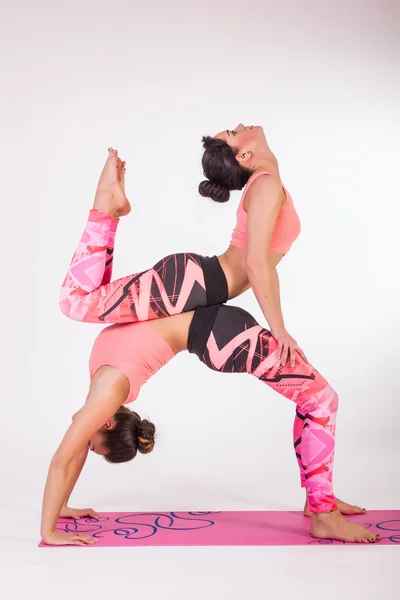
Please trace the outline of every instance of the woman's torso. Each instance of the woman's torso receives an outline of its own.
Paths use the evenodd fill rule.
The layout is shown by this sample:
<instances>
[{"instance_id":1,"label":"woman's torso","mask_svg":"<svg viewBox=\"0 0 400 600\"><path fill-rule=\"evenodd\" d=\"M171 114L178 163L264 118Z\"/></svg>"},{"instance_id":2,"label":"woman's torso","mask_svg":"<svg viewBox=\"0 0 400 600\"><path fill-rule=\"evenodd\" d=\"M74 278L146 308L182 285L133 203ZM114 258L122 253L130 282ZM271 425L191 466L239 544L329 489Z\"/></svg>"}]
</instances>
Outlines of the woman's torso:
<instances>
[{"instance_id":1,"label":"woman's torso","mask_svg":"<svg viewBox=\"0 0 400 600\"><path fill-rule=\"evenodd\" d=\"M128 378L130 386L130 391L125 403L129 403L135 400L143 384L170 360L174 357L177 350L170 345L169 340L172 339L168 328L160 322L168 319L160 319L154 323L150 322L139 322L123 324L114 324L103 329L97 337L94 343L89 362L90 375L92 379L96 372L103 366L111 366L116 368Z\"/></svg>"},{"instance_id":2,"label":"woman's torso","mask_svg":"<svg viewBox=\"0 0 400 600\"><path fill-rule=\"evenodd\" d=\"M293 199L282 183L277 168L271 167L268 171L264 170L256 172L251 176L242 194L237 213L237 222L232 237L230 245L226 252L218 257L219 261L227 279L229 294L229 298L234 298L250 288L246 267L246 251L247 233L246 228L247 222L248 200L247 195L251 185L255 179L264 174L278 179L284 192L283 202L277 219L268 253L266 258L271 270L277 266L300 233L300 222L293 203Z\"/></svg>"}]
</instances>

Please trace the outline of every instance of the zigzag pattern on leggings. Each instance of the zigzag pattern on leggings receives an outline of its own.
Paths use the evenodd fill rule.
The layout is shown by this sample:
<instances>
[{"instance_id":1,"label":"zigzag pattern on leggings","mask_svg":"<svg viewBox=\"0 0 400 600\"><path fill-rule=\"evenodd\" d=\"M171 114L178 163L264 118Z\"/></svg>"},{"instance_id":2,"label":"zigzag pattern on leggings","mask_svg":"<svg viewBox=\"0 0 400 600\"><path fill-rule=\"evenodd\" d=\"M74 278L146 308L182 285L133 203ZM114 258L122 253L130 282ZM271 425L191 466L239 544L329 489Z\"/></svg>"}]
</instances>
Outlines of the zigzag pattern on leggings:
<instances>
[{"instance_id":1,"label":"zigzag pattern on leggings","mask_svg":"<svg viewBox=\"0 0 400 600\"><path fill-rule=\"evenodd\" d=\"M132 276L126 281L117 280L113 284L113 291L109 298L105 298L104 303L105 312L99 315L99 320L103 321L124 302L128 302L131 315L131 321L146 321L152 318L159 318L192 310L198 306L206 304L206 292L202 268L197 256L186 253L169 255L160 261L155 266L147 271Z\"/></svg>"},{"instance_id":2,"label":"zigzag pattern on leggings","mask_svg":"<svg viewBox=\"0 0 400 600\"><path fill-rule=\"evenodd\" d=\"M332 476L335 442L336 415L338 406L338 396L329 384L311 364L307 363L297 354L295 367L280 364L278 343L269 331L259 326L251 315L240 309L228 306L222 306L219 311L208 340L201 360L211 369L226 373L248 373L253 375L283 396L296 403L297 407L294 429L294 443L301 474L302 485L308 488L310 507L314 512L323 512L332 510L337 506L332 488Z\"/></svg>"},{"instance_id":3,"label":"zigzag pattern on leggings","mask_svg":"<svg viewBox=\"0 0 400 600\"><path fill-rule=\"evenodd\" d=\"M207 304L207 297L203 271L200 256L190 253L173 254L162 259L151 269L121 278L111 282L114 241L117 221L113 221L109 216L94 210L90 212L86 227L72 260L70 267L62 287L60 299L60 308L65 315L74 320L89 322L123 323L148 320L182 313Z\"/></svg>"}]
</instances>

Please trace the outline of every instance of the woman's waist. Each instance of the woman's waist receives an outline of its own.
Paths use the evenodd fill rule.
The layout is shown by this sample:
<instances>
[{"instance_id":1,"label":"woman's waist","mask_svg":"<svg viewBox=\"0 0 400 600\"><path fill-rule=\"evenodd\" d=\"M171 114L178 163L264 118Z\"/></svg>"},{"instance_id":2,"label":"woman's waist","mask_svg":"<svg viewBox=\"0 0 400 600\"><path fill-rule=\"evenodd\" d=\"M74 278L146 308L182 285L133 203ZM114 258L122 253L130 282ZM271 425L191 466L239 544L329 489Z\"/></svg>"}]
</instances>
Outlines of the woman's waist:
<instances>
[{"instance_id":1,"label":"woman's waist","mask_svg":"<svg viewBox=\"0 0 400 600\"><path fill-rule=\"evenodd\" d=\"M246 266L246 257L245 250L231 245L227 248L227 251L217 257L227 280L229 299L238 296L249 288L249 284Z\"/></svg>"},{"instance_id":2,"label":"woman's waist","mask_svg":"<svg viewBox=\"0 0 400 600\"><path fill-rule=\"evenodd\" d=\"M230 245L226 252L217 257L224 272L227 281L230 299L235 297L243 293L251 287L248 276L246 265L246 253L245 249ZM267 263L271 270L277 266L283 258L284 254L280 252L268 252L265 257Z\"/></svg>"}]
</instances>

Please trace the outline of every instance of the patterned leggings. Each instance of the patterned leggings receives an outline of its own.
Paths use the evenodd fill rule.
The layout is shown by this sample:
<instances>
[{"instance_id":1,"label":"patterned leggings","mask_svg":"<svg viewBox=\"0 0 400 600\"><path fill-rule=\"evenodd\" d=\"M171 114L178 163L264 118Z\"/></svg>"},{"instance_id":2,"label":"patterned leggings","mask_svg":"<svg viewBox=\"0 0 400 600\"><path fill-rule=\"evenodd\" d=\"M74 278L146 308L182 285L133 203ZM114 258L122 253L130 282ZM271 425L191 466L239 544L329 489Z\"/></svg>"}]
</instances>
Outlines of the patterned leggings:
<instances>
[{"instance_id":1,"label":"patterned leggings","mask_svg":"<svg viewBox=\"0 0 400 600\"><path fill-rule=\"evenodd\" d=\"M172 255L163 259L152 268L111 282L114 242L118 221L113 221L108 214L92 210L61 290L60 305L63 314L75 320L89 322L123 323L149 320L196 309L189 337L189 351L195 352L208 367L221 372L250 373L297 404L294 432L294 443L301 474L301 484L308 490L310 509L314 512L325 512L336 508L332 487L332 474L335 426L338 401L336 393L315 369L298 357L295 368L279 366L276 340L245 311L231 306L199 308L224 303L227 299L226 281L217 261L189 253ZM210 327L210 313L213 320Z\"/></svg>"},{"instance_id":2,"label":"patterned leggings","mask_svg":"<svg viewBox=\"0 0 400 600\"><path fill-rule=\"evenodd\" d=\"M89 218L61 289L60 307L63 314L74 320L87 322L124 323L150 320L189 311L199 307L225 302L227 298L227 287L225 277L216 257L210 258L188 253L175 254L163 258L152 268L142 272L124 277L111 282L115 235L118 223L107 214L93 209L89 214Z\"/></svg>"},{"instance_id":3,"label":"patterned leggings","mask_svg":"<svg viewBox=\"0 0 400 600\"><path fill-rule=\"evenodd\" d=\"M307 487L310 510L315 513L332 511L336 509L336 501L333 493L332 478L335 442L336 415L338 407L338 395L316 369L296 355L296 367L282 366L278 358L278 343L269 331L258 325L254 318L242 309L231 306L222 306L196 310L189 337L189 351L197 354L201 361L213 370L226 373L247 373L253 375L283 396L295 402L297 407L294 425L294 446L301 476L302 487Z\"/></svg>"}]
</instances>

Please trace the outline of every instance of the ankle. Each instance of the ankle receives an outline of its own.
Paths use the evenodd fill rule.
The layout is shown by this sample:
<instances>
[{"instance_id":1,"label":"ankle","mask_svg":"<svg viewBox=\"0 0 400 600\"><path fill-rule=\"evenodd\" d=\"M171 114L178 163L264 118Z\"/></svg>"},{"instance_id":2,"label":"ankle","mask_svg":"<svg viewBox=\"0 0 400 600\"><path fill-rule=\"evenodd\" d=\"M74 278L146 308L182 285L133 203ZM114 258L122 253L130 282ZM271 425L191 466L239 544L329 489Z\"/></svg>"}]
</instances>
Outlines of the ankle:
<instances>
[{"instance_id":1,"label":"ankle","mask_svg":"<svg viewBox=\"0 0 400 600\"><path fill-rule=\"evenodd\" d=\"M342 514L336 509L335 510L327 512L313 513L313 518L317 521L325 521Z\"/></svg>"},{"instance_id":2,"label":"ankle","mask_svg":"<svg viewBox=\"0 0 400 600\"><path fill-rule=\"evenodd\" d=\"M112 214L111 208L112 204L112 194L102 192L96 193L93 205L93 208L100 211L105 213Z\"/></svg>"}]
</instances>

